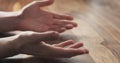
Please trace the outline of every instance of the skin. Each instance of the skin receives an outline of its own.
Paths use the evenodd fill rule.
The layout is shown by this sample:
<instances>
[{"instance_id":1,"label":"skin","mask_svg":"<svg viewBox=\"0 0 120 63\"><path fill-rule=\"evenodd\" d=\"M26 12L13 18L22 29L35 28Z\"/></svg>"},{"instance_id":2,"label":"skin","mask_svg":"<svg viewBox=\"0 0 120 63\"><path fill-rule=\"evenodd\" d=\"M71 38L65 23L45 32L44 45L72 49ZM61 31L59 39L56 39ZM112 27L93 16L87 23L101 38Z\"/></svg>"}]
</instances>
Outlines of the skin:
<instances>
[{"instance_id":1,"label":"skin","mask_svg":"<svg viewBox=\"0 0 120 63\"><path fill-rule=\"evenodd\" d=\"M20 24L19 25L20 29L25 30L31 30L39 32L49 31L53 31L64 32L65 30L72 29L72 28L77 26L77 24L73 22L69 22L74 19L72 18L74 17L69 16L61 15L45 11L39 8L42 7L52 4L54 1L55 0L46 0L48 1L38 2L36 1L31 3L23 8L23 10L22 8L23 12L20 17L22 19Z\"/></svg>"},{"instance_id":2,"label":"skin","mask_svg":"<svg viewBox=\"0 0 120 63\"><path fill-rule=\"evenodd\" d=\"M56 32L52 31L40 33L28 31L27 32L23 32L17 35L1 39L0 40L0 58L4 58L15 55L20 53L25 54L32 55L37 57L46 58L69 58L77 55L86 54L88 53L88 50L86 49L80 49L83 45L83 43L79 42L76 43L72 40L65 41L60 43L51 45L47 43L46 39L47 41L48 39L46 38L49 38L50 39L59 37L59 34ZM45 40L46 42L44 42Z\"/></svg>"},{"instance_id":3,"label":"skin","mask_svg":"<svg viewBox=\"0 0 120 63\"><path fill-rule=\"evenodd\" d=\"M75 44L74 41L70 40L56 44L51 45L47 43L46 39L47 41L48 37L50 39L52 39L60 36L57 32L64 32L65 31L69 29L71 29L77 26L77 24L73 22L70 21L74 19L70 16L60 15L49 12L43 11L43 10L39 8L45 6L52 4L55 1L53 0L46 0L48 1L43 1L41 2L35 1L29 4L19 11L15 12L0 12L0 32L5 32L17 30L22 30L27 31L25 30L33 31L37 31L35 32L25 32L18 34L14 36L4 38L0 38L0 58L4 58L12 56L20 53L25 54L27 54L39 57L46 58L67 58L78 55L83 54L89 53L88 52L88 50L84 49L80 49L83 45L84 44L79 42ZM52 31L50 32L44 32L46 31ZM58 31L56 32L55 32L53 31ZM40 32L42 33L37 33ZM45 40L46 42L44 42ZM66 47L67 46L69 47Z\"/></svg>"},{"instance_id":4,"label":"skin","mask_svg":"<svg viewBox=\"0 0 120 63\"><path fill-rule=\"evenodd\" d=\"M53 4L52 3L55 1L53 0L47 0L45 1L35 1L27 5L19 11L15 12L0 12L0 31L4 32L17 30L28 31L28 30L31 31L41 32L50 31L55 31L60 32L60 33L73 28L77 26L77 24L73 22L70 21L73 20L73 17L64 15L61 15L45 11L40 8L46 6Z\"/></svg>"}]
</instances>

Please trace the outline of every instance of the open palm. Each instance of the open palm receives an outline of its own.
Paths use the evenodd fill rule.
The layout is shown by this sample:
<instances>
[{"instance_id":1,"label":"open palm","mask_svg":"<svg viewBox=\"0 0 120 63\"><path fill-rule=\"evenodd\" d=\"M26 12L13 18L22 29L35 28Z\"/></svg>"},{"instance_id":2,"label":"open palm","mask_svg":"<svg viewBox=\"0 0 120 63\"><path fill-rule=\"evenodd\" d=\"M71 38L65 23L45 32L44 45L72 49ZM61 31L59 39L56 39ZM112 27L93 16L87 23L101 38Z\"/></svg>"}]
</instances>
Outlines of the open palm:
<instances>
[{"instance_id":1,"label":"open palm","mask_svg":"<svg viewBox=\"0 0 120 63\"><path fill-rule=\"evenodd\" d=\"M61 15L45 11L39 8L41 7L49 5L53 3L55 1L53 0L49 0L47 1L43 1L41 2L35 1L29 4L23 8L21 12L23 13L20 15L20 17L22 20L20 21L19 28L21 30L29 30L38 32L51 31L63 32L69 29L71 29L77 26L77 24L73 22L70 21L74 19L70 16Z\"/></svg>"}]
</instances>

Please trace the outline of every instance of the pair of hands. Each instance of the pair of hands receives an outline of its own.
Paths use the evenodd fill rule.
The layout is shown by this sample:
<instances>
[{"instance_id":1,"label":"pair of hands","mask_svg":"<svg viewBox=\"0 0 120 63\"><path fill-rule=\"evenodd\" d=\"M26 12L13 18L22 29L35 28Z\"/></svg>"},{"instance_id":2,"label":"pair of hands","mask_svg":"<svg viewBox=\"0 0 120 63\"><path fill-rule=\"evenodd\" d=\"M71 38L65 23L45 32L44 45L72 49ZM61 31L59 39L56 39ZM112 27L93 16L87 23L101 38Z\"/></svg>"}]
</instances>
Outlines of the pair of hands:
<instances>
[{"instance_id":1,"label":"pair of hands","mask_svg":"<svg viewBox=\"0 0 120 63\"><path fill-rule=\"evenodd\" d=\"M39 8L45 6L52 4L54 0L47 0L49 1L38 2L36 1L31 3L26 6L20 11L22 13L17 17L21 20L20 21L18 24L17 29L22 30L26 30L35 31L37 32L24 32L17 35L16 36L18 37L13 39L15 40L11 43L15 43L13 44L17 46L12 47L17 49L15 50L19 52L19 53L28 54L41 57L48 58L57 58L70 57L75 56L80 54L84 54L88 53L88 50L84 49L82 49L78 48L83 46L83 43L77 42L79 43L74 43L74 41L70 40L64 42L58 43L60 44L51 45L44 42L42 42L46 40L46 38L54 38L59 37L59 35L57 32L64 32L65 31L69 29L71 29L77 26L77 24L73 22L70 21L73 20L73 17L69 16L55 14L50 12L43 11L43 10ZM53 32L49 32L45 32L46 31L52 31ZM44 33L36 33L38 32L42 32ZM56 32L54 32L53 31L56 31L58 31ZM69 47L66 47L67 46Z\"/></svg>"}]
</instances>

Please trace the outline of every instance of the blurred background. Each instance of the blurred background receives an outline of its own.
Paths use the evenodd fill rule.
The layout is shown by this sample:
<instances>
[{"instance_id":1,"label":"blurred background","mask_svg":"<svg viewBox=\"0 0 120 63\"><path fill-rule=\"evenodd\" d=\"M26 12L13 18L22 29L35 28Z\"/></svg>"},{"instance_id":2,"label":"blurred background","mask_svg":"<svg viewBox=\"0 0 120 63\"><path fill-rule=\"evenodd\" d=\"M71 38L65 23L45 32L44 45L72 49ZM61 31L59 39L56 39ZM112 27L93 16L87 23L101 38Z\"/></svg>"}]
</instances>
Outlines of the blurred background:
<instances>
[{"instance_id":1,"label":"blurred background","mask_svg":"<svg viewBox=\"0 0 120 63\"><path fill-rule=\"evenodd\" d=\"M0 0L0 10L3 11L16 11L20 9L25 5L31 2L32 1L34 0Z\"/></svg>"}]
</instances>

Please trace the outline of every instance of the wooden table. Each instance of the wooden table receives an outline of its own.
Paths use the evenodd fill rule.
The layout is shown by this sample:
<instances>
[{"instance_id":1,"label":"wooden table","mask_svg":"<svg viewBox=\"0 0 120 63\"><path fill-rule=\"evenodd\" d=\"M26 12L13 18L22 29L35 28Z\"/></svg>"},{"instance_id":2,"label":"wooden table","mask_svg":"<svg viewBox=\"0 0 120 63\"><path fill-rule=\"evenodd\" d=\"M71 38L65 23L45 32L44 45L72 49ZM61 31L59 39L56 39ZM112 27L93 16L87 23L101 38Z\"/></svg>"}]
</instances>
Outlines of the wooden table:
<instances>
[{"instance_id":1,"label":"wooden table","mask_svg":"<svg viewBox=\"0 0 120 63\"><path fill-rule=\"evenodd\" d=\"M74 21L78 23L79 26L76 28L70 31L68 31L60 35L65 39L63 40L72 39L76 41L80 41L84 43L86 48L89 49L90 53L85 55L81 55L74 57L70 58L58 59L42 59L36 58L18 59L14 59L4 60L3 63L5 62L5 63L9 62L7 63L120 63L120 0L55 0L55 3L46 9L53 12L62 13L74 16ZM23 5L19 6L19 8L25 5L24 3ZM21 3L16 3L16 5L19 5ZM14 7L16 7L15 5ZM14 10L16 10L15 8ZM21 1L22 3L22 0Z\"/></svg>"}]
</instances>

